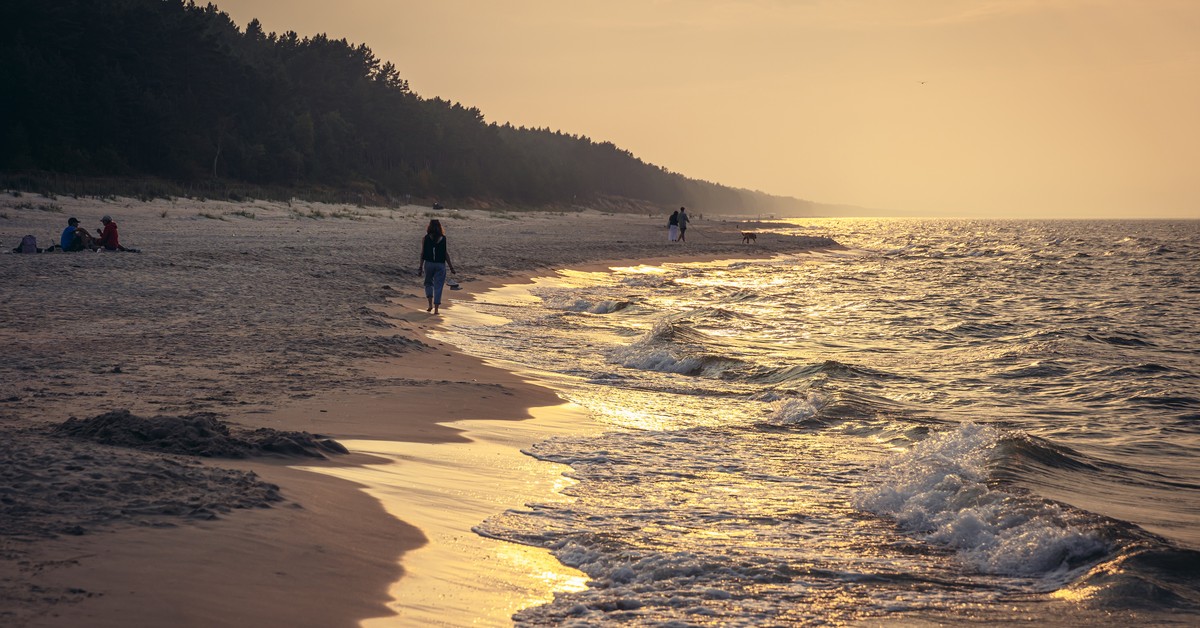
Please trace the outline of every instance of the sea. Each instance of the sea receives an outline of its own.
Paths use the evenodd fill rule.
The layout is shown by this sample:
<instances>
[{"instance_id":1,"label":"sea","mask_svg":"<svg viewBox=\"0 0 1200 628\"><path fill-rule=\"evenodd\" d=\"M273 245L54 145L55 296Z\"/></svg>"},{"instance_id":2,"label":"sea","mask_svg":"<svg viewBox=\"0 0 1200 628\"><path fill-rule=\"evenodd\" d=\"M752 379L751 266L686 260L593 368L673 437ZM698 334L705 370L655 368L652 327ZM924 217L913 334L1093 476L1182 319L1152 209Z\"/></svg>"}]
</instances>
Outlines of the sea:
<instances>
[{"instance_id":1,"label":"sea","mask_svg":"<svg viewBox=\"0 0 1200 628\"><path fill-rule=\"evenodd\" d=\"M617 267L604 272L559 271L524 285L488 293L463 306L478 316L446 316L445 338L467 352L521 371L585 410L595 430L557 435L525 448L527 456L569 467L564 497L492 514L474 529L478 535L548 549L559 562L587 574L587 586L516 614L516 625L756 626L861 625L1200 626L1200 221L1055 221L831 218L783 220L771 232L833 238L838 248L770 258Z\"/></svg>"}]
</instances>

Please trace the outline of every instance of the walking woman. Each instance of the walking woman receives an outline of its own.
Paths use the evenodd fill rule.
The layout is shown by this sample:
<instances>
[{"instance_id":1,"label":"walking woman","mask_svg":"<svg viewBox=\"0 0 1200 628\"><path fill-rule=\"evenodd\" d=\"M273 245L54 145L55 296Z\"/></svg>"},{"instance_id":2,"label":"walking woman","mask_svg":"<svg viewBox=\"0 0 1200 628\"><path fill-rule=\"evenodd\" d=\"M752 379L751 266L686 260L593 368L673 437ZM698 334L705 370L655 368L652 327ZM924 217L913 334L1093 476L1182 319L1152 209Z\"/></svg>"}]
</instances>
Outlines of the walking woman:
<instances>
[{"instance_id":1,"label":"walking woman","mask_svg":"<svg viewBox=\"0 0 1200 628\"><path fill-rule=\"evenodd\" d=\"M428 302L427 310L437 315L448 268L451 273L455 273L448 251L446 238L440 220L434 219L429 222L426 234L423 239L420 262L417 272L418 276L424 274L424 287Z\"/></svg>"}]
</instances>

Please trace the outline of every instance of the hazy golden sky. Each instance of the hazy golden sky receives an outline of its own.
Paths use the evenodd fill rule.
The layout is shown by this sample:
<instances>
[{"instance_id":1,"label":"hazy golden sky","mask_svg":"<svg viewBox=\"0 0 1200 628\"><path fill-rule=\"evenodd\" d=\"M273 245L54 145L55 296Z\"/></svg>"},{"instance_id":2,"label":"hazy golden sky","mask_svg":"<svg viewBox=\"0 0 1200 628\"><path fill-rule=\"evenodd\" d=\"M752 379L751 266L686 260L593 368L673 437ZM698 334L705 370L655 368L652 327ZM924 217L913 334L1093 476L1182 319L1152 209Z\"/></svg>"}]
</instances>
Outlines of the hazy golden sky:
<instances>
[{"instance_id":1,"label":"hazy golden sky","mask_svg":"<svg viewBox=\"0 0 1200 628\"><path fill-rule=\"evenodd\" d=\"M257 16L268 32L323 33L370 46L380 58L394 62L416 93L479 107L489 121L557 129L613 142L645 160L692 177L813 200L940 215L1200 217L1200 0L425 0L215 0L241 27Z\"/></svg>"}]
</instances>

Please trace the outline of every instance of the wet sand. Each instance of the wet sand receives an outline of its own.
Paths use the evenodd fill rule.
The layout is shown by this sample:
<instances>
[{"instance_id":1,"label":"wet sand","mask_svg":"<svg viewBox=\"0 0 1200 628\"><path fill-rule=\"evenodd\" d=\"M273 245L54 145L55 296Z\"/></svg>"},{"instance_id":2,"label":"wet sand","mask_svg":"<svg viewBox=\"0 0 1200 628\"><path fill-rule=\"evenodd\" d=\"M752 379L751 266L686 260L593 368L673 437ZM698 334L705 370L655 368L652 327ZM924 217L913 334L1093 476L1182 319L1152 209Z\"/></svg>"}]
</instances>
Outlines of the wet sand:
<instances>
[{"instance_id":1,"label":"wet sand","mask_svg":"<svg viewBox=\"0 0 1200 628\"><path fill-rule=\"evenodd\" d=\"M0 623L17 626L273 626L377 625L456 624L473 613L481 625L504 624L511 612L563 588L583 586L579 575L534 550L483 539L469 530L489 514L549 495L562 483L561 471L519 455L519 447L551 432L586 429L586 421L560 403L554 393L429 338L440 319L427 313L417 268L418 243L431 216L443 219L462 290L447 291L441 317L454 317L455 304L496 286L567 267L603 267L606 260L715 259L779 254L829 245L827 240L778 236L761 224L756 245L742 245L738 219L694 221L687 244L666 243L665 217L595 212L433 211L418 207L380 208L294 203L106 200L7 194L0 199L0 243L9 251L28 232L46 247L74 215L92 229L106 213L119 223L122 244L142 252L4 255L0 270L0 334L8 359L0 362L0 460L6 482L0 494ZM139 417L210 417L245 433L257 428L320 434L347 445L351 453L318 458L256 450L242 460L179 455L62 436L54 428L71 417L89 419L118 409ZM447 582L470 584L450 593Z\"/></svg>"}]
</instances>

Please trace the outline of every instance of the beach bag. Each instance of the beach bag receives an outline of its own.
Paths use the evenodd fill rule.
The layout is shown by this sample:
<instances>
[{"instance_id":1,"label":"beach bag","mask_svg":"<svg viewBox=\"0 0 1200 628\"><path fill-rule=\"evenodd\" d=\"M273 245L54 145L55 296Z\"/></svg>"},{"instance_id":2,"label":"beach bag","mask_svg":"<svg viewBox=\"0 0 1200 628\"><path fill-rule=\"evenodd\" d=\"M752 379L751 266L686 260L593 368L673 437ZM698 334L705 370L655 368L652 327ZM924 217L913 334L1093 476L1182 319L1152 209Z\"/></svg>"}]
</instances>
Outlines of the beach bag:
<instances>
[{"instance_id":1,"label":"beach bag","mask_svg":"<svg viewBox=\"0 0 1200 628\"><path fill-rule=\"evenodd\" d=\"M17 252L22 253L39 253L35 236L31 235L25 235L22 239L20 244L17 249Z\"/></svg>"}]
</instances>

